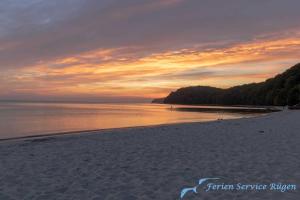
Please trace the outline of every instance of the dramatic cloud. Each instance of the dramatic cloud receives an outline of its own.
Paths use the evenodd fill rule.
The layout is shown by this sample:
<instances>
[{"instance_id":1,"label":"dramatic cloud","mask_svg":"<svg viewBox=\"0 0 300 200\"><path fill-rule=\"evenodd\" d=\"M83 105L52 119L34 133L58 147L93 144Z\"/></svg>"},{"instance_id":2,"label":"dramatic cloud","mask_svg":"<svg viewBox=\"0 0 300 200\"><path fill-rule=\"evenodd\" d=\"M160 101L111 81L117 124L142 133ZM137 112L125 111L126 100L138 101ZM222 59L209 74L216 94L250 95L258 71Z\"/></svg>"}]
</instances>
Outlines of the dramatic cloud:
<instances>
[{"instance_id":1,"label":"dramatic cloud","mask_svg":"<svg viewBox=\"0 0 300 200\"><path fill-rule=\"evenodd\" d=\"M177 87L199 84L223 87L263 80L298 62L300 46L300 14L298 10L300 2L296 0L229 0L225 2L214 0L92 0L51 0L1 0L0 8L0 98L44 97L50 95L54 98L75 97L84 94L87 98L108 98L123 97L128 99L161 97Z\"/></svg>"}]
</instances>

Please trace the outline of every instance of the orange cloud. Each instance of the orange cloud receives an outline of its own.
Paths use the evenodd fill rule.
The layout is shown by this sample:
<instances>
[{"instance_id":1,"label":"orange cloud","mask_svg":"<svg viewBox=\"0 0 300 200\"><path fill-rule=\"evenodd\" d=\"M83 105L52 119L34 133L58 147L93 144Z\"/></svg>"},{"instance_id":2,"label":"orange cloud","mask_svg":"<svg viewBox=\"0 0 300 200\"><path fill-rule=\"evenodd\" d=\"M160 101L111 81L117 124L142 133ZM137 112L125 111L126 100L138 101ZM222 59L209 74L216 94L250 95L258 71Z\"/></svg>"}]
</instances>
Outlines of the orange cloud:
<instances>
[{"instance_id":1,"label":"orange cloud","mask_svg":"<svg viewBox=\"0 0 300 200\"><path fill-rule=\"evenodd\" d=\"M29 66L21 70L10 72L10 79L2 79L1 84L17 92L19 91L42 94L64 95L65 94L95 94L111 96L138 96L150 98L163 96L175 89L179 87L191 85L208 85L222 87L228 87L239 84L261 81L283 70L283 67L289 67L296 62L300 55L300 38L298 33L291 37L266 40L254 40L250 42L233 45L225 48L205 49L192 48L153 54L142 57L133 53L128 53L128 48L106 49L101 49L70 57L63 58L49 62L41 62L34 66Z\"/></svg>"}]
</instances>

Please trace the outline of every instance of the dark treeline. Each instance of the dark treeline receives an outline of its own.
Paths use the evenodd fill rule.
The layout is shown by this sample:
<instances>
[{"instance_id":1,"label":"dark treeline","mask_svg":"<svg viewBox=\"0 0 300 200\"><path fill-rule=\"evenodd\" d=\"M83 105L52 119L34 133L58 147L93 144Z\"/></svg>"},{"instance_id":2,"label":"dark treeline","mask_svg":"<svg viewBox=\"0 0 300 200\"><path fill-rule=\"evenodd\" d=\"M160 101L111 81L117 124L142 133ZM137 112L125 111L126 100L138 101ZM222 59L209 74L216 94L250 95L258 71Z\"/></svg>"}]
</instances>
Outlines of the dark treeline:
<instances>
[{"instance_id":1,"label":"dark treeline","mask_svg":"<svg viewBox=\"0 0 300 200\"><path fill-rule=\"evenodd\" d=\"M248 84L234 87L227 89L221 89L212 87L204 86L200 86L188 87L179 89L175 92L170 93L164 100L163 103L174 104L204 104L239 105L264 105L277 106L294 105L300 102L300 64L298 64L283 73L276 76L276 77L266 80L265 82Z\"/></svg>"}]
</instances>

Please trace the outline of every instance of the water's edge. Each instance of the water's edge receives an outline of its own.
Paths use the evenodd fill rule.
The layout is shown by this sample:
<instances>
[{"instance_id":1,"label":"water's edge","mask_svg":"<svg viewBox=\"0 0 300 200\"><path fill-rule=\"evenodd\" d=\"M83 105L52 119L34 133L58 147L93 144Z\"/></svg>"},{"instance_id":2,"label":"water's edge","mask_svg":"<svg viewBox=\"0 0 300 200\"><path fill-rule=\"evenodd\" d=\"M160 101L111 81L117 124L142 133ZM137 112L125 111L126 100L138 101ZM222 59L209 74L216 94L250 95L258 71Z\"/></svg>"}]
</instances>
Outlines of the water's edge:
<instances>
[{"instance_id":1,"label":"water's edge","mask_svg":"<svg viewBox=\"0 0 300 200\"><path fill-rule=\"evenodd\" d=\"M229 119L220 119L208 121L183 122L171 123L167 123L151 125L131 126L125 127L107 128L99 129L83 130L73 131L57 132L49 133L34 135L16 137L6 138L0 138L0 145L2 142L17 141L33 141L37 139L49 138L63 136L81 135L88 134L100 134L106 132L120 130L136 129L145 128L152 128L170 126L178 125L191 124L202 124L213 123L219 121L236 121L247 118L258 118L267 115L269 115L276 112L269 112L261 115L245 117Z\"/></svg>"}]
</instances>

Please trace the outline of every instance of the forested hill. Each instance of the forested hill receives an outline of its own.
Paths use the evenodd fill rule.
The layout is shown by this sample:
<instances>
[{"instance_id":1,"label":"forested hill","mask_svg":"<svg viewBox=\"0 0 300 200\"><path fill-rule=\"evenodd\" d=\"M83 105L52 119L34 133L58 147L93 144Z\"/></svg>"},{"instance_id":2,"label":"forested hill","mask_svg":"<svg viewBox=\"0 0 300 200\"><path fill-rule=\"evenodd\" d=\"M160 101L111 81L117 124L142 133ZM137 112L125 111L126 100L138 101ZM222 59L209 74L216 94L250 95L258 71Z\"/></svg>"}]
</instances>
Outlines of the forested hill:
<instances>
[{"instance_id":1,"label":"forested hill","mask_svg":"<svg viewBox=\"0 0 300 200\"><path fill-rule=\"evenodd\" d=\"M182 88L176 91L171 93L164 99L163 103L172 104L207 104L230 105L273 105L277 106L292 105L299 103L300 99L300 63L285 71L285 72L265 81L266 82L248 84L234 87L227 89L221 89L212 87L204 86L198 86Z\"/></svg>"}]
</instances>

